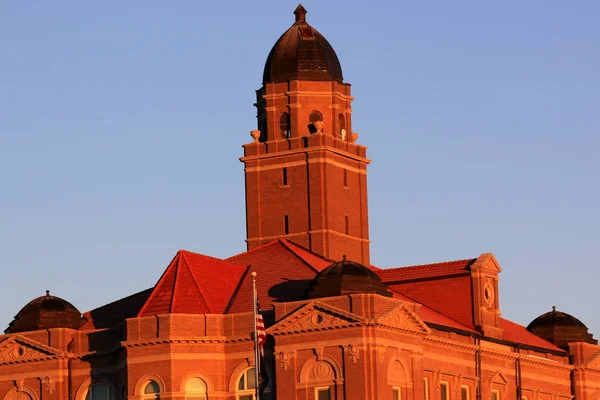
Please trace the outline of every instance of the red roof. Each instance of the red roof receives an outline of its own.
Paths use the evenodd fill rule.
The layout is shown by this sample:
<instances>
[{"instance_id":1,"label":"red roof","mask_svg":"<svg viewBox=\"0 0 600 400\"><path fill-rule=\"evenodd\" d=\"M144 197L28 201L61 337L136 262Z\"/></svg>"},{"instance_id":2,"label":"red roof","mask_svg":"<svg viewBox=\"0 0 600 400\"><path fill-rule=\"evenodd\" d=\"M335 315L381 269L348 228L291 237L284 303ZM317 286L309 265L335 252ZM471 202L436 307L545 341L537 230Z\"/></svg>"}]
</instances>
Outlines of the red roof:
<instances>
[{"instance_id":1,"label":"red roof","mask_svg":"<svg viewBox=\"0 0 600 400\"><path fill-rule=\"evenodd\" d=\"M223 260L187 251L180 250L155 286L152 293L138 314L138 316L147 316L171 313L214 314L224 313L240 280L246 269L242 266L233 264Z\"/></svg>"},{"instance_id":2,"label":"red roof","mask_svg":"<svg viewBox=\"0 0 600 400\"><path fill-rule=\"evenodd\" d=\"M282 238L240 254L231 257L226 260L238 264L249 265L249 271L257 272L257 292L262 309L269 308L272 302L280 302L295 301L302 298L311 285L312 279L321 271L333 262L311 252L303 247ZM241 283L227 312L231 313L252 311L252 286L250 274L245 274Z\"/></svg>"},{"instance_id":3,"label":"red roof","mask_svg":"<svg viewBox=\"0 0 600 400\"><path fill-rule=\"evenodd\" d=\"M257 289L263 310L269 308L273 302L297 301L305 296L315 276L333 262L283 238L223 260L183 250L179 251L154 287L90 311L83 315L88 321L79 329L96 329L113 327L132 317L174 313L214 314L243 312L252 310L252 289L250 272L257 271ZM467 259L456 261L390 269L371 267L388 286L396 299L421 304L421 318L428 323L468 332L474 333L469 267L476 259ZM527 331L525 327L501 318L505 341L561 352L559 348Z\"/></svg>"},{"instance_id":4,"label":"red roof","mask_svg":"<svg viewBox=\"0 0 600 400\"><path fill-rule=\"evenodd\" d=\"M466 259L456 261L428 264L375 271L389 288L403 294L437 312L470 329L474 329L472 302L472 292L469 267L477 259ZM443 279L443 284L439 283Z\"/></svg>"},{"instance_id":5,"label":"red roof","mask_svg":"<svg viewBox=\"0 0 600 400\"><path fill-rule=\"evenodd\" d=\"M536 347L563 352L563 350L530 332L523 326L502 318L500 320L504 333L504 340Z\"/></svg>"},{"instance_id":6,"label":"red roof","mask_svg":"<svg viewBox=\"0 0 600 400\"><path fill-rule=\"evenodd\" d=\"M432 279L438 277L444 277L452 275L468 274L468 268L476 259L469 259L445 262L431 264L427 264L388 269L380 269L376 271L384 283L424 279Z\"/></svg>"},{"instance_id":7,"label":"red roof","mask_svg":"<svg viewBox=\"0 0 600 400\"><path fill-rule=\"evenodd\" d=\"M444 326L472 333L476 333L476 331L471 328L456 321L426 306L421 304L420 317L424 322L442 326ZM392 289L393 298L413 303L419 304L418 302Z\"/></svg>"}]
</instances>

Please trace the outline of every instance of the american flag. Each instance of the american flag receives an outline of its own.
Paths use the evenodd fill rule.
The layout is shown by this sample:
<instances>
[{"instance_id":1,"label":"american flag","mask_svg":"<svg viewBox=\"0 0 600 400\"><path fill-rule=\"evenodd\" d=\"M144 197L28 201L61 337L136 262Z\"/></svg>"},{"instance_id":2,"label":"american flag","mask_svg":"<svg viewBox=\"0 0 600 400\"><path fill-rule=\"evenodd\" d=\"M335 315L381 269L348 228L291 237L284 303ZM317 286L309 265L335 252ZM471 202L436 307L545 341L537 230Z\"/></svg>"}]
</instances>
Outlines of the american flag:
<instances>
[{"instance_id":1,"label":"american flag","mask_svg":"<svg viewBox=\"0 0 600 400\"><path fill-rule=\"evenodd\" d=\"M257 330L257 344L261 354L264 358L264 345L267 339L263 318L260 312L260 305L258 299L256 304L257 310L257 314L256 312L257 318L256 324Z\"/></svg>"}]
</instances>

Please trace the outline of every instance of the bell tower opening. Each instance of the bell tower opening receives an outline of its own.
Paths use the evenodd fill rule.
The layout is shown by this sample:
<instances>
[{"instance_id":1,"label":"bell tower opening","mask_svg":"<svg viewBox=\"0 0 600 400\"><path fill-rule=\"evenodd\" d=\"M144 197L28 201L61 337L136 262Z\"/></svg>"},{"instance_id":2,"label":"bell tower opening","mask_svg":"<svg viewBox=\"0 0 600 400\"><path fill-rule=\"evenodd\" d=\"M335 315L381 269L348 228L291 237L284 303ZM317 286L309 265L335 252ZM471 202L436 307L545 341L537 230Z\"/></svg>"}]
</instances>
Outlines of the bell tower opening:
<instances>
[{"instance_id":1,"label":"bell tower opening","mask_svg":"<svg viewBox=\"0 0 600 400\"><path fill-rule=\"evenodd\" d=\"M319 32L306 22L306 8L299 4L294 12L296 20L274 45L267 58L264 69L262 86L257 92L257 113L258 129L251 132L254 142L244 145L244 155L241 159L245 166L247 231L247 247L251 249L277 239L284 238L291 240L329 259L341 259L345 253L350 260L369 266L369 248L367 190L367 165L371 162L366 157L366 147L356 143L358 134L352 132L350 85L344 82L340 62L333 48Z\"/></svg>"}]
</instances>

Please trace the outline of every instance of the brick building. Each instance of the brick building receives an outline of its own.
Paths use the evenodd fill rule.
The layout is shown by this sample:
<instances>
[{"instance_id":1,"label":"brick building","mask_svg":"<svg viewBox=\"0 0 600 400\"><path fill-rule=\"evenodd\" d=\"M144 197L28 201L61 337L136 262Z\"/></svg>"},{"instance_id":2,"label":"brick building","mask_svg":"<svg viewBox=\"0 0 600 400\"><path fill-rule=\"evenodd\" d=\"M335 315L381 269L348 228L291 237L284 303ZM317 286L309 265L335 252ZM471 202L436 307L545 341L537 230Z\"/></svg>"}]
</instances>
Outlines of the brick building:
<instances>
[{"instance_id":1,"label":"brick building","mask_svg":"<svg viewBox=\"0 0 600 400\"><path fill-rule=\"evenodd\" d=\"M264 399L288 400L507 399L547 400L600 398L600 348L579 319L554 309L536 319L526 328L503 318L499 309L499 265L492 254L443 263L380 270L369 262L366 150L352 129L350 85L344 82L338 57L323 36L306 22L306 10L298 5L293 25L282 35L269 54L256 101L258 128L251 132L252 142L244 145L248 251L223 260L187 251L178 251L154 287L81 314L71 303L47 293L24 306L0 338L0 399L13 400L207 399L248 400L254 397L251 272L255 272L268 335L265 357Z\"/></svg>"}]
</instances>

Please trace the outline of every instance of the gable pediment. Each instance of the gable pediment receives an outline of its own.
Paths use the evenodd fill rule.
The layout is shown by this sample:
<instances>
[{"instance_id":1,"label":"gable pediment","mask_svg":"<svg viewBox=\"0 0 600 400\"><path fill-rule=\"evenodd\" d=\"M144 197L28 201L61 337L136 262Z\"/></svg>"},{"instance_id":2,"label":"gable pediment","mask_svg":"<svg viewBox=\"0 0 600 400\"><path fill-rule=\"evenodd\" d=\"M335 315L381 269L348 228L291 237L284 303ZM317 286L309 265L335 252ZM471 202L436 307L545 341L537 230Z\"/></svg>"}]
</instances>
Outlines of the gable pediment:
<instances>
[{"instance_id":1,"label":"gable pediment","mask_svg":"<svg viewBox=\"0 0 600 400\"><path fill-rule=\"evenodd\" d=\"M479 271L491 273L496 274L501 273L502 269L500 265L492 253L485 253L480 255L472 265L471 268L472 271Z\"/></svg>"},{"instance_id":2,"label":"gable pediment","mask_svg":"<svg viewBox=\"0 0 600 400\"><path fill-rule=\"evenodd\" d=\"M420 333L423 334L429 334L431 331L427 325L410 309L404 304L400 304L382 313L375 318L376 323L383 326L395 329Z\"/></svg>"},{"instance_id":3,"label":"gable pediment","mask_svg":"<svg viewBox=\"0 0 600 400\"><path fill-rule=\"evenodd\" d=\"M57 350L33 340L19 335L14 335L0 342L0 364L10 364L26 362L49 359L64 355L59 351Z\"/></svg>"},{"instance_id":4,"label":"gable pediment","mask_svg":"<svg viewBox=\"0 0 600 400\"><path fill-rule=\"evenodd\" d=\"M274 335L282 335L296 333L317 331L353 327L357 326L366 321L362 317L328 305L317 301L306 304L305 305L281 320L267 330L268 333Z\"/></svg>"}]
</instances>

